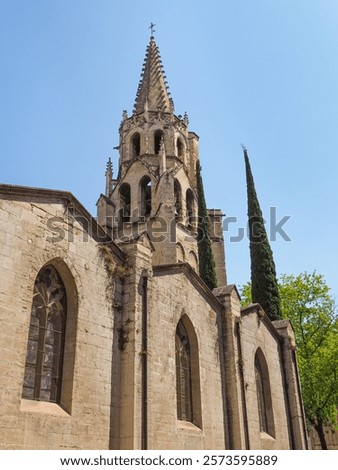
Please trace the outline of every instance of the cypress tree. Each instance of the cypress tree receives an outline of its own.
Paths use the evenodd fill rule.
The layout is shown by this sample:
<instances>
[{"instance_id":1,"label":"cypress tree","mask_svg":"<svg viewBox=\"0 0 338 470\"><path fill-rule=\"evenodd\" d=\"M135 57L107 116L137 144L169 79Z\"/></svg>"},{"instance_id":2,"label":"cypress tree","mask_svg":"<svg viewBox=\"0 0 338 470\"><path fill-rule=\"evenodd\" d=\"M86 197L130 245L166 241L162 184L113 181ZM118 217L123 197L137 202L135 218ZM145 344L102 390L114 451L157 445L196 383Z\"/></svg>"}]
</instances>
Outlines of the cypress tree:
<instances>
[{"instance_id":1,"label":"cypress tree","mask_svg":"<svg viewBox=\"0 0 338 470\"><path fill-rule=\"evenodd\" d=\"M251 280L252 302L260 304L271 320L281 319L280 304L275 265L271 248L268 239L261 210L255 188L249 160L246 148L243 147L246 171L248 210L248 222L250 245L251 269Z\"/></svg>"},{"instance_id":2,"label":"cypress tree","mask_svg":"<svg viewBox=\"0 0 338 470\"><path fill-rule=\"evenodd\" d=\"M211 290L217 286L217 281L215 267L215 263L209 233L209 219L206 204L204 193L203 182L201 172L201 166L199 161L197 161L196 166L197 191L198 197L198 244L199 266L199 275Z\"/></svg>"}]
</instances>

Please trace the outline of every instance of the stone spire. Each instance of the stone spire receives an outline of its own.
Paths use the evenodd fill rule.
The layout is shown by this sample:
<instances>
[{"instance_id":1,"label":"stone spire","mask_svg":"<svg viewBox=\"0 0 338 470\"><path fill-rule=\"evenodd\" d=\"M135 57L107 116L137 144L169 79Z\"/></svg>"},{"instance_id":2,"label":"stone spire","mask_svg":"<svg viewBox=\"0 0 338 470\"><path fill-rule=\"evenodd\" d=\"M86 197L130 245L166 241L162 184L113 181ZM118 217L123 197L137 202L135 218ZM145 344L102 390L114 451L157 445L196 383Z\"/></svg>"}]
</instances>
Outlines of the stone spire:
<instances>
[{"instance_id":1,"label":"stone spire","mask_svg":"<svg viewBox=\"0 0 338 470\"><path fill-rule=\"evenodd\" d=\"M109 197L110 197L113 187L112 183L113 173L113 167L112 162L110 157L109 157L106 168L106 174L105 172L106 180L106 196Z\"/></svg>"},{"instance_id":2,"label":"stone spire","mask_svg":"<svg viewBox=\"0 0 338 470\"><path fill-rule=\"evenodd\" d=\"M149 44L147 48L144 63L142 68L141 79L138 88L134 108L134 113L140 113L146 111L152 111L173 112L174 106L168 87L158 47L153 36L151 36Z\"/></svg>"}]
</instances>

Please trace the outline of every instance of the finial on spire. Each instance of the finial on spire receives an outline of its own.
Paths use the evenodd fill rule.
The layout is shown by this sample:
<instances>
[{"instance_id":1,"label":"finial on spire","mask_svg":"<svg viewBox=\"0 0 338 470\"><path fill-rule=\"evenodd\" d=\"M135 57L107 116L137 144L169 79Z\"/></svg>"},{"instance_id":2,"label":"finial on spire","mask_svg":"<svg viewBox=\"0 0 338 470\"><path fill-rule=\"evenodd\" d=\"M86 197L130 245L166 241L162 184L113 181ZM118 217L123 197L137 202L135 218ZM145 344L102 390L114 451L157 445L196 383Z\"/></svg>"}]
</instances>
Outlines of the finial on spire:
<instances>
[{"instance_id":1,"label":"finial on spire","mask_svg":"<svg viewBox=\"0 0 338 470\"><path fill-rule=\"evenodd\" d=\"M112 174L113 170L113 166L112 164L111 157L109 157L107 162L106 169L106 176L108 172L111 172Z\"/></svg>"},{"instance_id":2,"label":"finial on spire","mask_svg":"<svg viewBox=\"0 0 338 470\"><path fill-rule=\"evenodd\" d=\"M151 27L147 28L151 30L151 37L153 37L155 32L156 32L154 28L154 27L157 25L151 22L150 26Z\"/></svg>"}]
</instances>

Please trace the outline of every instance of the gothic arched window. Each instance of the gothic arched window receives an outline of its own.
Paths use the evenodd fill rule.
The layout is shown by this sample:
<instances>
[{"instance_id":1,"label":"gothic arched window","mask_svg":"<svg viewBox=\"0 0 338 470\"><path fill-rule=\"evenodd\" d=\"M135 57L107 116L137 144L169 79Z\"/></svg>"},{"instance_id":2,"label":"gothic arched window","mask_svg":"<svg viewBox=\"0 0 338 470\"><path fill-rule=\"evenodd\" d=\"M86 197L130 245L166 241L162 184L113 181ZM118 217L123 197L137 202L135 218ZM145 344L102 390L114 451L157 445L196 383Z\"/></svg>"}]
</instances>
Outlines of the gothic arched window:
<instances>
[{"instance_id":1,"label":"gothic arched window","mask_svg":"<svg viewBox=\"0 0 338 470\"><path fill-rule=\"evenodd\" d=\"M156 130L154 134L154 150L155 154L159 154L161 146L161 142L164 137L164 135L162 131L160 130Z\"/></svg>"},{"instance_id":2,"label":"gothic arched window","mask_svg":"<svg viewBox=\"0 0 338 470\"><path fill-rule=\"evenodd\" d=\"M180 420L189 421L197 426L202 427L201 403L200 387L199 368L198 347L197 338L193 326L188 318L185 314L179 322L176 329L175 342L176 368L176 386L177 408L177 418Z\"/></svg>"},{"instance_id":3,"label":"gothic arched window","mask_svg":"<svg viewBox=\"0 0 338 470\"><path fill-rule=\"evenodd\" d=\"M192 228L194 225L195 214L194 211L194 198L192 190L189 188L186 193L186 207L187 223L189 228Z\"/></svg>"},{"instance_id":4,"label":"gothic arched window","mask_svg":"<svg viewBox=\"0 0 338 470\"><path fill-rule=\"evenodd\" d=\"M183 155L183 146L182 142L180 138L178 138L177 141L177 155L180 159Z\"/></svg>"},{"instance_id":5,"label":"gothic arched window","mask_svg":"<svg viewBox=\"0 0 338 470\"><path fill-rule=\"evenodd\" d=\"M120 188L120 217L122 222L127 222L130 220L131 210L131 192L130 185L127 183L123 183Z\"/></svg>"},{"instance_id":6,"label":"gothic arched window","mask_svg":"<svg viewBox=\"0 0 338 470\"><path fill-rule=\"evenodd\" d=\"M67 310L67 300L65 287L59 274L51 264L41 269L35 281L31 314L23 389L23 398L60 403L64 346Z\"/></svg>"},{"instance_id":7,"label":"gothic arched window","mask_svg":"<svg viewBox=\"0 0 338 470\"><path fill-rule=\"evenodd\" d=\"M132 138L132 156L133 158L139 156L140 154L141 147L140 140L140 135L139 133L135 133Z\"/></svg>"},{"instance_id":8,"label":"gothic arched window","mask_svg":"<svg viewBox=\"0 0 338 470\"><path fill-rule=\"evenodd\" d=\"M178 419L189 421L193 422L192 396L191 365L191 359L189 339L185 328L182 322L179 322L176 331L176 379L177 401L177 415Z\"/></svg>"},{"instance_id":9,"label":"gothic arched window","mask_svg":"<svg viewBox=\"0 0 338 470\"><path fill-rule=\"evenodd\" d=\"M260 349L256 352L255 361L255 374L257 397L257 402L259 419L260 431L268 434L275 438L275 432L273 414L271 394L269 377L267 365L265 358L261 350Z\"/></svg>"},{"instance_id":10,"label":"gothic arched window","mask_svg":"<svg viewBox=\"0 0 338 470\"><path fill-rule=\"evenodd\" d=\"M180 184L176 178L174 181L174 187L175 207L175 216L177 219L181 219L182 215L182 195L181 188Z\"/></svg>"},{"instance_id":11,"label":"gothic arched window","mask_svg":"<svg viewBox=\"0 0 338 470\"><path fill-rule=\"evenodd\" d=\"M141 208L140 206L141 212L140 216L147 216L151 214L152 200L152 189L151 180L149 176L144 176L141 181L140 183L141 197Z\"/></svg>"}]
</instances>

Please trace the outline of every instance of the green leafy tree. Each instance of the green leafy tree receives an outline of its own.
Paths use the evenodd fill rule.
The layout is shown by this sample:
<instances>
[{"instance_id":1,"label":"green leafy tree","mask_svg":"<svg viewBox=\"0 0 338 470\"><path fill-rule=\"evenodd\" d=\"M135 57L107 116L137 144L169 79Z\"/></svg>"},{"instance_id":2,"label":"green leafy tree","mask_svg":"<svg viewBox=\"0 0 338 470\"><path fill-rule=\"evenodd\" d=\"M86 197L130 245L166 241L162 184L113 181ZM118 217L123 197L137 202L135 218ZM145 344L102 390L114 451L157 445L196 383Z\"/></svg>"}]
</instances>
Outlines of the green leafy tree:
<instances>
[{"instance_id":1,"label":"green leafy tree","mask_svg":"<svg viewBox=\"0 0 338 470\"><path fill-rule=\"evenodd\" d=\"M278 285L276 277L276 271L271 248L268 239L261 210L256 192L247 151L243 146L246 171L248 207L248 222L250 245L251 269L251 286L253 302L260 304L271 320L281 319Z\"/></svg>"},{"instance_id":2,"label":"green leafy tree","mask_svg":"<svg viewBox=\"0 0 338 470\"><path fill-rule=\"evenodd\" d=\"M338 318L335 303L323 276L315 272L311 274L302 273L297 276L287 275L282 275L279 280L281 307L284 318L288 318L291 322L295 331L297 346L297 352L304 406L308 424L314 427L318 435L322 449L328 449L325 437L324 426L328 424L336 426L338 399ZM242 303L251 303L250 283L242 287Z\"/></svg>"},{"instance_id":3,"label":"green leafy tree","mask_svg":"<svg viewBox=\"0 0 338 470\"><path fill-rule=\"evenodd\" d=\"M205 199L200 162L197 160L196 169L197 188L198 200L198 245L199 267L199 273L204 282L207 284L210 289L217 287L217 281L215 267L215 263L209 233L209 218Z\"/></svg>"}]
</instances>

